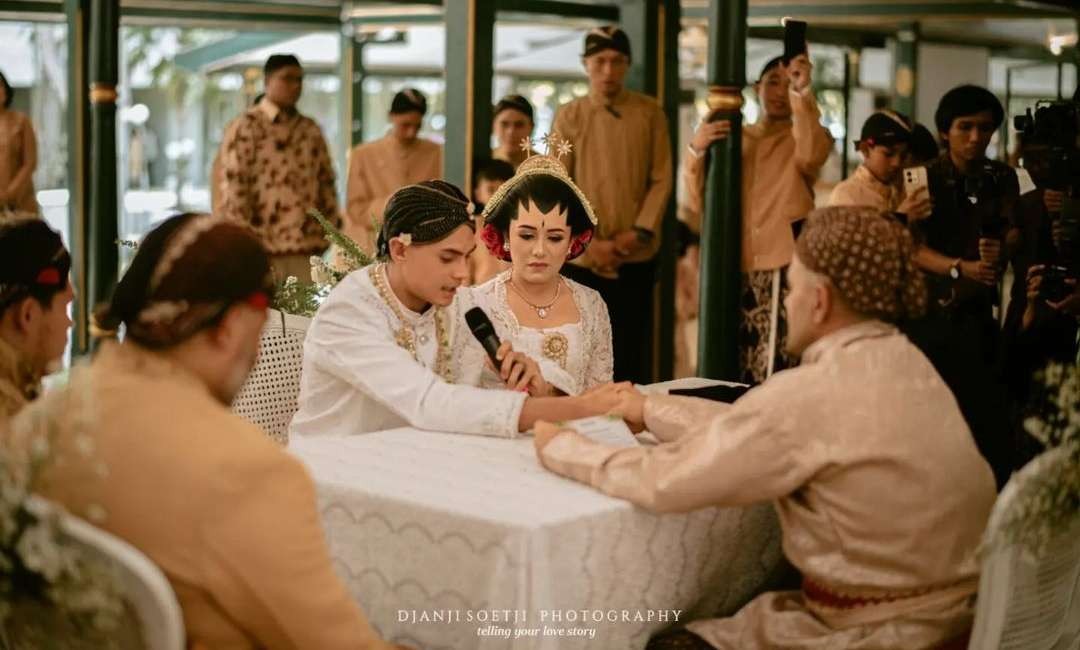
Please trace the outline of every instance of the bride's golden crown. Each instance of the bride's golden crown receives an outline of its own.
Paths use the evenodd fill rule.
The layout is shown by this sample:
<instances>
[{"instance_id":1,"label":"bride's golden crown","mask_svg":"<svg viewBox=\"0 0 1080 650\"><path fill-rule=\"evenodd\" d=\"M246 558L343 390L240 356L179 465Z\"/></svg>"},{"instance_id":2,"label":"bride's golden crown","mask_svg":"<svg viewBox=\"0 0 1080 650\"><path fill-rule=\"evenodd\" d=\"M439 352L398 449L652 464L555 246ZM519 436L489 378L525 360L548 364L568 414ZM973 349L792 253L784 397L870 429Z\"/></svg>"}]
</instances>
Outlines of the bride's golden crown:
<instances>
[{"instance_id":1,"label":"bride's golden crown","mask_svg":"<svg viewBox=\"0 0 1080 650\"><path fill-rule=\"evenodd\" d=\"M514 186L530 176L538 174L544 174L555 177L567 184L580 200L590 222L595 226L597 219L591 203L570 177L569 171L562 161L562 157L569 156L573 148L571 142L554 133L550 133L535 141L528 137L523 138L520 143L521 149L526 152L526 159L517 168L515 176L498 188L485 207L484 214L485 220L504 199ZM534 144L544 144L547 154L536 154L533 149Z\"/></svg>"},{"instance_id":2,"label":"bride's golden crown","mask_svg":"<svg viewBox=\"0 0 1080 650\"><path fill-rule=\"evenodd\" d=\"M536 141L529 137L523 138L519 146L526 154L526 160L522 162L518 169L519 173L533 169L542 169L565 176L569 173L562 160L564 156L568 157L573 148L572 143L555 133L548 133ZM533 146L543 144L546 149L546 154L535 154Z\"/></svg>"}]
</instances>

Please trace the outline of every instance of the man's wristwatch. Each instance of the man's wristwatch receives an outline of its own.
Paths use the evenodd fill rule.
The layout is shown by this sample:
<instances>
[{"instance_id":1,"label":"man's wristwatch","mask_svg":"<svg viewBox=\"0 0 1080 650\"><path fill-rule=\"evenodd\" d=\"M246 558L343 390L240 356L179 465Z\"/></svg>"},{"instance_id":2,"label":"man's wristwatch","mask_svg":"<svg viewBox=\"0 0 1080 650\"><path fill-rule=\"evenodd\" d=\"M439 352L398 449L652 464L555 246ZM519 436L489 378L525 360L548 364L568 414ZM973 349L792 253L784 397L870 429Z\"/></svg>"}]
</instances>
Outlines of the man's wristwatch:
<instances>
[{"instance_id":1,"label":"man's wristwatch","mask_svg":"<svg viewBox=\"0 0 1080 650\"><path fill-rule=\"evenodd\" d=\"M646 245L652 242L655 237L655 233L645 228L635 226L634 229L635 234L639 243Z\"/></svg>"},{"instance_id":2,"label":"man's wristwatch","mask_svg":"<svg viewBox=\"0 0 1080 650\"><path fill-rule=\"evenodd\" d=\"M959 280L961 277L961 267L962 259L958 258L951 264L948 270L948 276L954 280Z\"/></svg>"}]
</instances>

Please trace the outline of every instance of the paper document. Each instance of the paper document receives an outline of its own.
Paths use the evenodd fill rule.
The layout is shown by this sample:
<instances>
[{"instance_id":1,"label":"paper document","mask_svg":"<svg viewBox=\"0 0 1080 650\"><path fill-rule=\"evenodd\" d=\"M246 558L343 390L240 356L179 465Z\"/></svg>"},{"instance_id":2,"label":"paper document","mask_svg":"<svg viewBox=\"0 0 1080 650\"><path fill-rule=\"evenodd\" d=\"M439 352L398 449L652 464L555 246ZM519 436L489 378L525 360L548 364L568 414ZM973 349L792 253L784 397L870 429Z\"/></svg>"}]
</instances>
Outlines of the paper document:
<instances>
[{"instance_id":1,"label":"paper document","mask_svg":"<svg viewBox=\"0 0 1080 650\"><path fill-rule=\"evenodd\" d=\"M742 386L742 384L720 380L694 377L690 377L645 385L635 385L642 392L648 394L666 394L673 389L690 389L724 385L733 387Z\"/></svg>"},{"instance_id":2,"label":"paper document","mask_svg":"<svg viewBox=\"0 0 1080 650\"><path fill-rule=\"evenodd\" d=\"M572 428L589 439L602 444L620 447L631 447L639 444L628 427L622 419L608 416L596 416L566 422L565 426Z\"/></svg>"}]
</instances>

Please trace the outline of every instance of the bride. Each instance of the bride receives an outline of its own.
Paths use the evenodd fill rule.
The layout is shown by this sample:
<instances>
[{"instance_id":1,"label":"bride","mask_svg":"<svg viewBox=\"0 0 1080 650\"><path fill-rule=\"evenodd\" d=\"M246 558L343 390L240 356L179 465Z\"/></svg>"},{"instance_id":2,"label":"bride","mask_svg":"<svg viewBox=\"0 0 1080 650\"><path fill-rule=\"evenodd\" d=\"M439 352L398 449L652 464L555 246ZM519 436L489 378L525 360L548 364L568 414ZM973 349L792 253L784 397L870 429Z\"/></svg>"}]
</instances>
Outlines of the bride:
<instances>
[{"instance_id":1,"label":"bride","mask_svg":"<svg viewBox=\"0 0 1080 650\"><path fill-rule=\"evenodd\" d=\"M544 379L563 393L573 396L613 380L612 334L607 306L597 292L559 274L564 263L584 253L596 226L596 217L588 200L571 180L559 159L550 155L532 155L521 164L513 178L502 185L485 206L481 239L495 257L510 262L512 267L475 289L476 298L489 314L501 339L511 341L513 348L539 361ZM547 137L549 147L565 154L569 147L555 136ZM482 385L497 386L503 382L493 373L485 370Z\"/></svg>"}]
</instances>

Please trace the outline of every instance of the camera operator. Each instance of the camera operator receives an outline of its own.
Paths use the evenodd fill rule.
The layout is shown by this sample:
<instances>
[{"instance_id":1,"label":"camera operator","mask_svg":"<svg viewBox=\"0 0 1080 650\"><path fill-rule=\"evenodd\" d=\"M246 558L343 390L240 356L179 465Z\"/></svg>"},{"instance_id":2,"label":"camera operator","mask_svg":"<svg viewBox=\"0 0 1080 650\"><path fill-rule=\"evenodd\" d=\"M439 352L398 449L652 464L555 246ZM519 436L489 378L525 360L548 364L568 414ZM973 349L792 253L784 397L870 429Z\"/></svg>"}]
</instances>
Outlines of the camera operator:
<instances>
[{"instance_id":1,"label":"camera operator","mask_svg":"<svg viewBox=\"0 0 1080 650\"><path fill-rule=\"evenodd\" d=\"M1076 363L1080 292L1077 282L1080 259L1077 231L1080 220L1080 203L1076 199L1080 185L1080 96L1070 102L1039 103L1035 111L1016 118L1017 131L1023 135L1020 153L1024 165L1040 189L1024 197L1021 202L1023 219L1023 246L1013 264L1017 279L1005 329L1005 369L1013 404L1013 468L1018 469L1043 449L1025 430L1024 421L1029 414L1031 389L1037 372L1051 362Z\"/></svg>"},{"instance_id":2,"label":"camera operator","mask_svg":"<svg viewBox=\"0 0 1080 650\"><path fill-rule=\"evenodd\" d=\"M999 283L1007 256L1020 242L1015 210L1020 190L1015 172L1005 164L987 159L986 151L992 136L1004 120L1004 109L996 97L984 88L967 85L951 89L940 101L934 121L945 147L942 155L926 166L933 208L930 217L911 225L921 242L915 261L926 273L931 304L925 317L906 326L908 337L923 350L953 392L983 454L991 464L1000 487L1008 477L1009 463L1007 395L998 363L999 338L996 312L1000 305Z\"/></svg>"}]
</instances>

